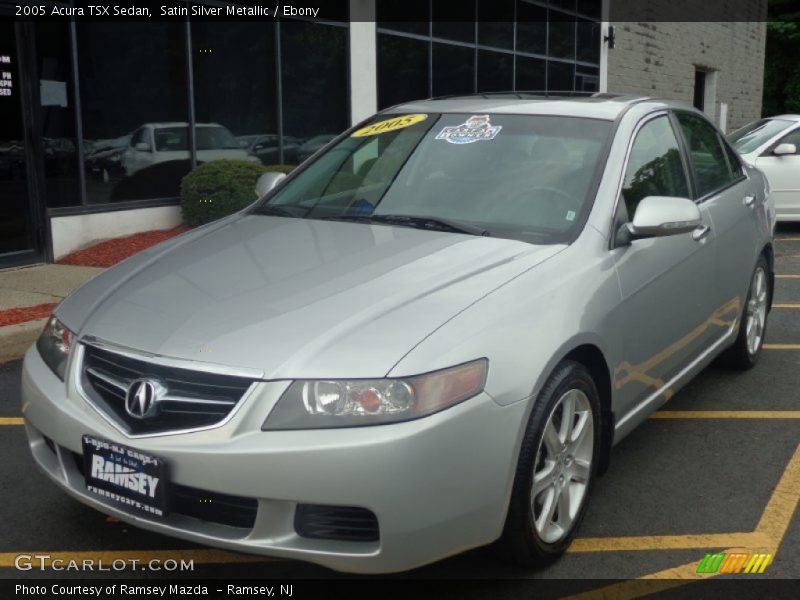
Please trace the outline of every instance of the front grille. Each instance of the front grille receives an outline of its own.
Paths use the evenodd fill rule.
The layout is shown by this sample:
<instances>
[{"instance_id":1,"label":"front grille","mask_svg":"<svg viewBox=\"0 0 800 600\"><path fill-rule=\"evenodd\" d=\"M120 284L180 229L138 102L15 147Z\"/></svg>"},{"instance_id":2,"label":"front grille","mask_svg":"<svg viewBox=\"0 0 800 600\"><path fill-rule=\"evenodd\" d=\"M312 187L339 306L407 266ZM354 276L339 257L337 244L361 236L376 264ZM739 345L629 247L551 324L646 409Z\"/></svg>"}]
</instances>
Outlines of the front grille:
<instances>
[{"instance_id":1,"label":"front grille","mask_svg":"<svg viewBox=\"0 0 800 600\"><path fill-rule=\"evenodd\" d=\"M320 505L298 504L295 513L295 531L302 537L331 540L365 542L379 541L379 531L377 518L375 514L367 509L358 507L330 506Z\"/></svg>"},{"instance_id":2,"label":"front grille","mask_svg":"<svg viewBox=\"0 0 800 600\"><path fill-rule=\"evenodd\" d=\"M86 345L81 370L81 383L84 391L95 404L118 423L127 434L144 434L159 433L212 426L225 419L239 402L253 382L244 378L164 366L141 359L136 359L104 349ZM153 415L145 418L132 417L125 409L125 399L130 383L139 378L150 378L159 382L166 390L157 403L157 409Z\"/></svg>"},{"instance_id":3,"label":"front grille","mask_svg":"<svg viewBox=\"0 0 800 600\"><path fill-rule=\"evenodd\" d=\"M256 499L212 492L174 483L169 483L167 497L167 504L169 512L199 519L203 521L217 523L233 527L252 529L256 518L258 503ZM84 476L83 455L72 452L77 470Z\"/></svg>"}]
</instances>

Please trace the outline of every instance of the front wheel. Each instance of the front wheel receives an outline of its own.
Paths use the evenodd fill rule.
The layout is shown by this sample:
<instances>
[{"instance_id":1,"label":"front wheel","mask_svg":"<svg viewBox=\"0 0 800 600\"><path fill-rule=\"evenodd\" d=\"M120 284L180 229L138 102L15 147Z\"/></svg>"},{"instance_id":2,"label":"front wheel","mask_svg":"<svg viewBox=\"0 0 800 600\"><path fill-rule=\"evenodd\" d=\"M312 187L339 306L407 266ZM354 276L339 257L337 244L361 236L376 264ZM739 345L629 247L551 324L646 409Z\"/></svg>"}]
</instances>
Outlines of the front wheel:
<instances>
[{"instance_id":1,"label":"front wheel","mask_svg":"<svg viewBox=\"0 0 800 600\"><path fill-rule=\"evenodd\" d=\"M584 514L597 465L600 446L600 410L599 397L593 378L581 364L571 361L565 361L558 365L535 402L522 444L506 523L499 544L506 557L525 566L541 566L559 557L569 545Z\"/></svg>"},{"instance_id":2,"label":"front wheel","mask_svg":"<svg viewBox=\"0 0 800 600\"><path fill-rule=\"evenodd\" d=\"M761 255L755 268L741 318L736 340L723 356L723 360L728 366L741 370L746 370L755 366L758 361L763 345L766 329L770 299L768 268L767 260Z\"/></svg>"}]
</instances>

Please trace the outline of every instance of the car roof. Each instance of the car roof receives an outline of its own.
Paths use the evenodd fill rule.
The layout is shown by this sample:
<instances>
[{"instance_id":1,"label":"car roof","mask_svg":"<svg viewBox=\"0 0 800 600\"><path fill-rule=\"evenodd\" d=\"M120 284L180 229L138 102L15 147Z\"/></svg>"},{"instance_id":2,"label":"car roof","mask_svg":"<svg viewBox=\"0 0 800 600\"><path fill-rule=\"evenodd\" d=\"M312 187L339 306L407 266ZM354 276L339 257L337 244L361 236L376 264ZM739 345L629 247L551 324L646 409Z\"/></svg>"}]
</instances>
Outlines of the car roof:
<instances>
[{"instance_id":1,"label":"car roof","mask_svg":"<svg viewBox=\"0 0 800 600\"><path fill-rule=\"evenodd\" d=\"M677 108L695 110L691 105L685 102L641 96L601 93L584 96L553 96L530 92L499 92L435 98L398 104L382 112L387 113L431 112L442 113L479 113L484 112L506 114L555 115L614 120L633 104L643 104L652 105L652 109Z\"/></svg>"},{"instance_id":2,"label":"car roof","mask_svg":"<svg viewBox=\"0 0 800 600\"><path fill-rule=\"evenodd\" d=\"M785 114L781 115L776 115L764 118L766 119L783 120L787 120L791 121L800 122L800 115L796 114Z\"/></svg>"}]
</instances>

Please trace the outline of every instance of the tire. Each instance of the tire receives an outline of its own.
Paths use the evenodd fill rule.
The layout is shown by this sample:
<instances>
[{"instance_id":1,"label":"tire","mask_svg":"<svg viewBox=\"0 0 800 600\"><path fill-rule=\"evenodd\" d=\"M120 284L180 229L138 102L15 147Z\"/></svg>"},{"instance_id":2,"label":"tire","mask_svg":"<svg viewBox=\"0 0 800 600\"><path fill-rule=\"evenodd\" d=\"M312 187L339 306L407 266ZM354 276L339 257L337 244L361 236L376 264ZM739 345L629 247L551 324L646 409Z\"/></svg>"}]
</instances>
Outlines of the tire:
<instances>
[{"instance_id":1,"label":"tire","mask_svg":"<svg viewBox=\"0 0 800 600\"><path fill-rule=\"evenodd\" d=\"M739 328L735 342L722 356L722 362L728 367L739 370L749 370L757 364L761 353L765 336L771 296L769 270L766 258L762 255L759 259L753 272L747 296L740 319Z\"/></svg>"},{"instance_id":2,"label":"tire","mask_svg":"<svg viewBox=\"0 0 800 600\"><path fill-rule=\"evenodd\" d=\"M601 422L600 401L595 383L586 368L574 361L562 361L548 379L536 400L523 438L505 525L498 547L504 559L528 567L539 567L548 564L563 554L571 542L584 515L599 461ZM561 418L570 402L577 407L567 438L575 436L572 444L565 444ZM534 494L534 476L541 479ZM553 505L552 517L548 519L548 508Z\"/></svg>"}]
</instances>

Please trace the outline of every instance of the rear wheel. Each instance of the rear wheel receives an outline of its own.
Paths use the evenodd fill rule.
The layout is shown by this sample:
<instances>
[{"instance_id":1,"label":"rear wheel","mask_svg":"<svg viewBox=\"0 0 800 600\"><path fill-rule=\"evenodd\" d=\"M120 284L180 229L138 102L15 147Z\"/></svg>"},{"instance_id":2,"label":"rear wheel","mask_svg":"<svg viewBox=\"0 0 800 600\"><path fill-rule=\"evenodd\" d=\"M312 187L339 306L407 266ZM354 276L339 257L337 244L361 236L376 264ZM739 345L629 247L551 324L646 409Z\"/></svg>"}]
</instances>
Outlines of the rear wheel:
<instances>
[{"instance_id":1,"label":"rear wheel","mask_svg":"<svg viewBox=\"0 0 800 600\"><path fill-rule=\"evenodd\" d=\"M566 360L558 366L545 385L534 406L522 444L506 524L499 544L506 557L525 566L541 566L559 557L569 545L584 514L596 469L600 445L600 409L598 392L590 374L581 364Z\"/></svg>"},{"instance_id":2,"label":"rear wheel","mask_svg":"<svg viewBox=\"0 0 800 600\"><path fill-rule=\"evenodd\" d=\"M752 368L758 361L763 345L766 329L770 297L768 266L766 259L761 255L754 271L740 322L739 329L735 343L723 354L723 359L726 364L736 369L745 370Z\"/></svg>"}]
</instances>

